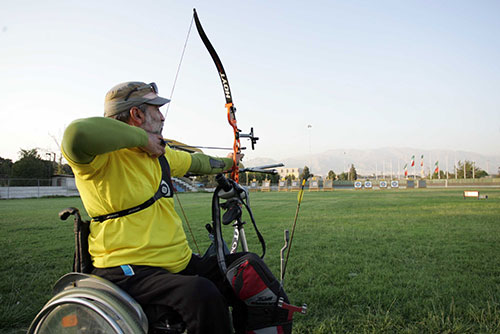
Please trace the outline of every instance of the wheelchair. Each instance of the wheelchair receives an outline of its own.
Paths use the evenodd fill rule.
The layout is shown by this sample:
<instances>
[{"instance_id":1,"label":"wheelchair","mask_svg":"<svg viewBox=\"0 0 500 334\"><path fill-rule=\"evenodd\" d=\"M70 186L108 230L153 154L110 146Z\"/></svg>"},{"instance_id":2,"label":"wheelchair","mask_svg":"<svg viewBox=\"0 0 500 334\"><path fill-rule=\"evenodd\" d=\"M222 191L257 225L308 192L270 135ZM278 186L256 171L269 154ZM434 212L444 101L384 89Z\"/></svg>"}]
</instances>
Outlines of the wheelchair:
<instances>
[{"instance_id":1,"label":"wheelchair","mask_svg":"<svg viewBox=\"0 0 500 334\"><path fill-rule=\"evenodd\" d=\"M90 274L93 268L88 248L88 238L90 231L90 221L82 221L78 208L71 207L59 212L60 220L65 220L72 215L74 219L75 250L73 272L66 274L57 281L53 289L54 297L49 300L31 323L28 334L186 334L186 325L179 314L172 309L165 306L148 306L144 309L127 293L106 279ZM225 276L228 271L224 258L228 254L236 252L240 245L243 251L248 252L241 207L246 208L262 247L262 259L265 253L265 242L257 227L250 207L248 190L219 174L216 178L219 185L214 192L212 203L212 224L206 225L212 243L204 256L216 256L220 270ZM291 322L293 314L297 312L305 314L307 309L305 303L302 307L292 306L279 297L276 306L286 311L288 315L287 321ZM222 236L221 226L232 224L234 231L230 251ZM285 237L285 246L281 251L282 272L281 277L281 288L284 279L283 260L284 251L288 245L288 238ZM225 212L221 220L221 207ZM221 203L221 199L227 202ZM289 235L287 229L285 235Z\"/></svg>"},{"instance_id":2,"label":"wheelchair","mask_svg":"<svg viewBox=\"0 0 500 334\"><path fill-rule=\"evenodd\" d=\"M27 334L177 334L186 333L186 326L179 314L166 307L151 307L147 309L148 316L146 316L145 310L128 294L117 286L104 278L90 274L92 267L88 247L89 221L82 221L78 209L71 207L60 212L59 217L65 221L70 215L74 215L75 249L73 271L61 277L55 284L53 288L53 296L45 305L32 322Z\"/></svg>"}]
</instances>

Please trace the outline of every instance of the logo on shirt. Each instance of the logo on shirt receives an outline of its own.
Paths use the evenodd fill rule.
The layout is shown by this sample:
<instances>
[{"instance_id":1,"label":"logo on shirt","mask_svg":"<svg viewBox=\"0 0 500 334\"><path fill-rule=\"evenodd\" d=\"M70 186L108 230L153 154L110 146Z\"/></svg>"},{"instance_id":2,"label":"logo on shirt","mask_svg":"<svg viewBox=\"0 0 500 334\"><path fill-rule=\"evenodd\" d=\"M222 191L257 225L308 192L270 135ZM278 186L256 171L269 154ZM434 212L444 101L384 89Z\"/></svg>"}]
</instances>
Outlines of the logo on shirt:
<instances>
[{"instance_id":1,"label":"logo on shirt","mask_svg":"<svg viewBox=\"0 0 500 334\"><path fill-rule=\"evenodd\" d=\"M168 184L163 179L161 182L161 190L163 197L170 197L171 195L171 190Z\"/></svg>"}]
</instances>

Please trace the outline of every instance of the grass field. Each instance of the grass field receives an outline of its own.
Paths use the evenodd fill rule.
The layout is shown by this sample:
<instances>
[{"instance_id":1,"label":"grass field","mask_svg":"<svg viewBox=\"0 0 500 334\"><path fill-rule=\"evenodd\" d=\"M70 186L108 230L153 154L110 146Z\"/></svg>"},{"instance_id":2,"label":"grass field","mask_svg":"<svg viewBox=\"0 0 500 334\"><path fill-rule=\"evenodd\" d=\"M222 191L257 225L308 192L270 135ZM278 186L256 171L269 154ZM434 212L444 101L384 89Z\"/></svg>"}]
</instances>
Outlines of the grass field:
<instances>
[{"instance_id":1,"label":"grass field","mask_svg":"<svg viewBox=\"0 0 500 334\"><path fill-rule=\"evenodd\" d=\"M462 199L462 190L418 190L306 192L303 200L284 288L294 304L308 303L308 315L295 315L294 333L500 333L500 189L482 191L490 197L486 200ZM0 326L2 333L21 333L50 296L52 284L71 268L73 248L72 222L60 222L57 217L58 210L70 206L83 207L78 198L56 198L52 199L0 200ZM296 193L252 193L251 202L258 225L267 242L266 260L275 275L279 276L279 251L283 244L283 228L291 228L296 206ZM204 225L210 221L210 194L186 194L180 196L202 253L208 244ZM246 230L251 249L260 254L260 248L250 223ZM228 240L232 232L229 227L226 232Z\"/></svg>"}]
</instances>

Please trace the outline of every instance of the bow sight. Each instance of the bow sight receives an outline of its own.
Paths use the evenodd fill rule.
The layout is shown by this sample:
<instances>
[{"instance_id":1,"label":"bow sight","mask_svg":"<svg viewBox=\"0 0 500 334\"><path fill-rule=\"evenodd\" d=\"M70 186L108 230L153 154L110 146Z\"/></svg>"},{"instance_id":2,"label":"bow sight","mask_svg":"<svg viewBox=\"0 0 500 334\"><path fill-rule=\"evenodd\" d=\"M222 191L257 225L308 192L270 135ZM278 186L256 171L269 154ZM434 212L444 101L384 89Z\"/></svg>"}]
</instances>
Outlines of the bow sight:
<instances>
[{"instance_id":1,"label":"bow sight","mask_svg":"<svg viewBox=\"0 0 500 334\"><path fill-rule=\"evenodd\" d=\"M251 143L252 150L256 149L254 147L255 145L259 139L259 137L255 137L254 135L253 128L252 126L249 134L244 134L240 132L242 131L238 129L238 133L237 137L240 138L246 138L250 139ZM244 149L246 148L242 148L240 149Z\"/></svg>"}]
</instances>

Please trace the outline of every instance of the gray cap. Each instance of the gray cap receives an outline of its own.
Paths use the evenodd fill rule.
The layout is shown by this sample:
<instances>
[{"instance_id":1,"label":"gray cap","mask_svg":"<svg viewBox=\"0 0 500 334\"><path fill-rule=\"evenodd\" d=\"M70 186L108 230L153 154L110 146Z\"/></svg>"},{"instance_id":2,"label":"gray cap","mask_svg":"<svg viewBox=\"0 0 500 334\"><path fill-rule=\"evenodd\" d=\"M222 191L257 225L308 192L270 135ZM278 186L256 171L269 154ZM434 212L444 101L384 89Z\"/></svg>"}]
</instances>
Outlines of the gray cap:
<instances>
[{"instance_id":1,"label":"gray cap","mask_svg":"<svg viewBox=\"0 0 500 334\"><path fill-rule=\"evenodd\" d=\"M110 89L106 95L104 106L104 116L109 117L113 116L121 112L126 111L135 106L138 106L142 104L148 104L161 106L171 101L170 100L157 95L158 91L156 84L154 83L147 84L143 82L125 82L117 85Z\"/></svg>"}]
</instances>

